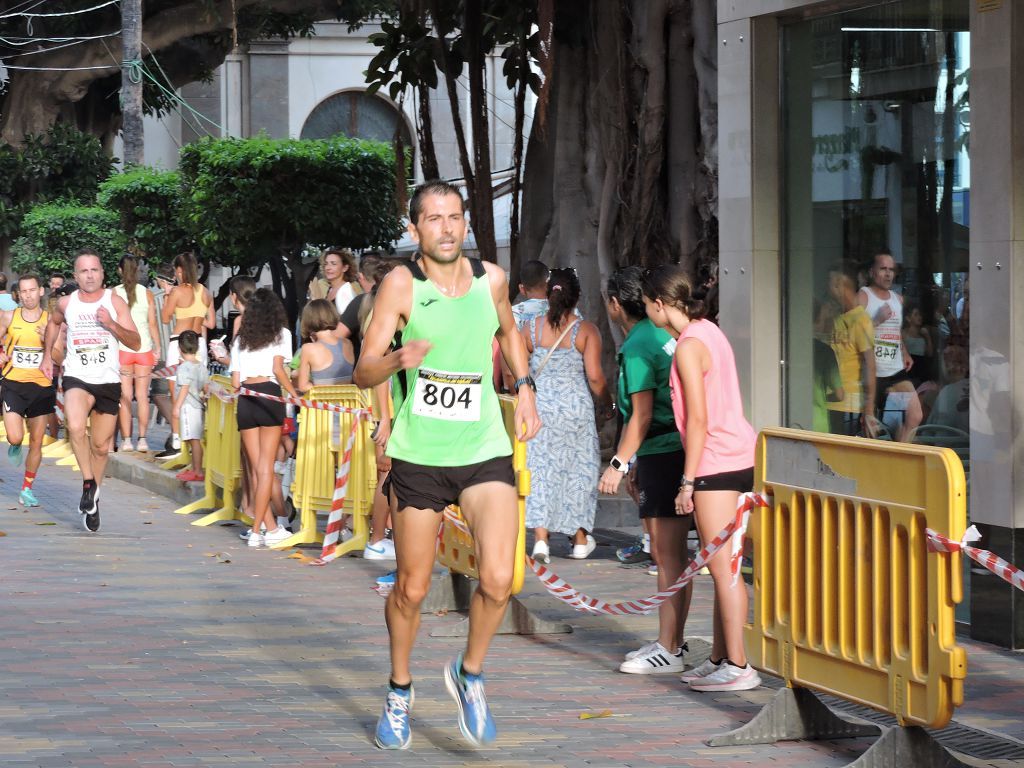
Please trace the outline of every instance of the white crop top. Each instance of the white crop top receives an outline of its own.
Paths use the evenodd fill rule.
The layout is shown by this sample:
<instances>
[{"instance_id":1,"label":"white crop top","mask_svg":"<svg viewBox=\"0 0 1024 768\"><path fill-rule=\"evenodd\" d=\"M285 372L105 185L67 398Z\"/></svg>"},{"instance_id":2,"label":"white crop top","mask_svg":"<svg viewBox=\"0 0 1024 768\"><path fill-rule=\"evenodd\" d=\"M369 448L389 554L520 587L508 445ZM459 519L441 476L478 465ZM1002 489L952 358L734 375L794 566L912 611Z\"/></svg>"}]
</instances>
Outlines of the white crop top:
<instances>
[{"instance_id":1,"label":"white crop top","mask_svg":"<svg viewBox=\"0 0 1024 768\"><path fill-rule=\"evenodd\" d=\"M268 377L273 379L275 375L273 368L275 357L282 357L286 366L293 356L291 336L287 329L282 329L279 334L277 340L269 346L256 350L241 350L237 335L232 344L230 373L238 372L242 382L249 378L260 377Z\"/></svg>"}]
</instances>

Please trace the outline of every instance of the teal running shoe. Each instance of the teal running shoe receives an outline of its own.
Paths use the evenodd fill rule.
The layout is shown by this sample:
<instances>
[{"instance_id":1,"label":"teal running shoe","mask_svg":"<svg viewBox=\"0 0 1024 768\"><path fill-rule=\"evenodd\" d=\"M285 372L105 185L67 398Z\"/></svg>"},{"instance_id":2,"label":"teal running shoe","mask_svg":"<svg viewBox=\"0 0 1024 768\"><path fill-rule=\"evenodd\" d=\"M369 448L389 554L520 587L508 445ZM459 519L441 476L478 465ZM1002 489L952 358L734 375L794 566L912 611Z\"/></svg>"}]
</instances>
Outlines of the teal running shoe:
<instances>
[{"instance_id":1,"label":"teal running shoe","mask_svg":"<svg viewBox=\"0 0 1024 768\"><path fill-rule=\"evenodd\" d=\"M384 708L376 727L375 744L379 749L388 749L403 750L408 748L411 742L410 712L414 701L414 689L402 690L392 688L389 684Z\"/></svg>"},{"instance_id":2,"label":"teal running shoe","mask_svg":"<svg viewBox=\"0 0 1024 768\"><path fill-rule=\"evenodd\" d=\"M32 489L25 489L20 492L19 500L22 505L28 507L36 507L40 506L38 501L33 492Z\"/></svg>"},{"instance_id":3,"label":"teal running shoe","mask_svg":"<svg viewBox=\"0 0 1024 768\"><path fill-rule=\"evenodd\" d=\"M13 445L13 444L8 447L7 455L8 461L14 466L20 466L22 459L22 444Z\"/></svg>"},{"instance_id":4,"label":"teal running shoe","mask_svg":"<svg viewBox=\"0 0 1024 768\"><path fill-rule=\"evenodd\" d=\"M473 745L480 746L493 742L496 737L496 728L488 707L484 691L484 679L482 674L476 675L462 674L462 653L457 658L445 667L444 672L446 687L458 706L459 712L458 723L463 736Z\"/></svg>"}]
</instances>

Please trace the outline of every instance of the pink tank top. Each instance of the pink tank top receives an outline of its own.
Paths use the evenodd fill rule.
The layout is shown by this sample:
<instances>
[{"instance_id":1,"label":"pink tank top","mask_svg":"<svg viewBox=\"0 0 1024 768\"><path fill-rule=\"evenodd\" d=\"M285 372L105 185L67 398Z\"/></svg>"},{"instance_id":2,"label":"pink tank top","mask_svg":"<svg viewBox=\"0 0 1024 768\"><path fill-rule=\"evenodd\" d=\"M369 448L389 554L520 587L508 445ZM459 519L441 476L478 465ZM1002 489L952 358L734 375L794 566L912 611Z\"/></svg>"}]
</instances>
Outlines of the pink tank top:
<instances>
[{"instance_id":1,"label":"pink tank top","mask_svg":"<svg viewBox=\"0 0 1024 768\"><path fill-rule=\"evenodd\" d=\"M703 343L710 353L711 366L704 376L704 383L707 412L707 437L697 470L698 477L748 469L754 465L756 433L744 417L741 395L733 351L724 333L714 324L707 320L697 320L690 323L677 340L681 344L685 339L693 338ZM671 397L676 425L685 442L686 413L683 388L677 365L673 364L670 374Z\"/></svg>"}]
</instances>

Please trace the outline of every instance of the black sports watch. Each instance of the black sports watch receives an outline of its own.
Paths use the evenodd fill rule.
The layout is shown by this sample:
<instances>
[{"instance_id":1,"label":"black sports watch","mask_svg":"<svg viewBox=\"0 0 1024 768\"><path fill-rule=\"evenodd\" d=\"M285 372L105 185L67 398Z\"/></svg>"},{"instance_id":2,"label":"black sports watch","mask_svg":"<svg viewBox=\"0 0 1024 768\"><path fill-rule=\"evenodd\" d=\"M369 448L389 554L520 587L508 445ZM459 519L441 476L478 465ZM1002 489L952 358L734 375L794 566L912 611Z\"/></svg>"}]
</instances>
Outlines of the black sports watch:
<instances>
[{"instance_id":1,"label":"black sports watch","mask_svg":"<svg viewBox=\"0 0 1024 768\"><path fill-rule=\"evenodd\" d=\"M513 386L513 390L516 394L522 386L529 385L535 393L537 389L535 381L531 375L527 375L516 380Z\"/></svg>"}]
</instances>

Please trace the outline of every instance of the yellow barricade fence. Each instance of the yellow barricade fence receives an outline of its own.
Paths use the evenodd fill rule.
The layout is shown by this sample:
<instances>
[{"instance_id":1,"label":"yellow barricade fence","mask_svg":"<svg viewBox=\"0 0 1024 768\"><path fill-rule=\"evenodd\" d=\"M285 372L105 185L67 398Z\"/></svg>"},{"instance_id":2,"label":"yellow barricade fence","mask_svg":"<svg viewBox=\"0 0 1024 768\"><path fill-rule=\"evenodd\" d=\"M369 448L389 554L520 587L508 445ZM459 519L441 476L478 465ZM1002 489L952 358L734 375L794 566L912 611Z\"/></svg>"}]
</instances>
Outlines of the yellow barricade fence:
<instances>
[{"instance_id":1,"label":"yellow barricade fence","mask_svg":"<svg viewBox=\"0 0 1024 768\"><path fill-rule=\"evenodd\" d=\"M508 396L499 397L506 430L513 445L513 468L516 474L518 498L518 529L512 590L513 596L521 591L524 582L526 558L525 515L525 500L530 490L530 472L526 465L526 445L517 438L513 419L516 399ZM479 579L473 539L463 525L457 524L445 516L437 551L437 562L454 573ZM457 517L461 517L457 507L451 507Z\"/></svg>"},{"instance_id":2,"label":"yellow barricade fence","mask_svg":"<svg viewBox=\"0 0 1024 768\"><path fill-rule=\"evenodd\" d=\"M292 486L292 501L299 515L299 528L292 536L276 545L276 549L323 542L323 534L317 528L317 512L330 512L335 486L337 463L352 428L353 415L316 409L300 408L295 473ZM345 501L345 512L352 515L353 537L339 545L336 551L339 556L363 549L369 538L369 521L377 480L375 447L371 438L372 426L369 419L361 419L353 449L348 490ZM370 408L370 392L350 384L314 387L303 397L356 409Z\"/></svg>"},{"instance_id":3,"label":"yellow barricade fence","mask_svg":"<svg viewBox=\"0 0 1024 768\"><path fill-rule=\"evenodd\" d=\"M768 707L743 729L712 740L710 744L762 743L779 739L847 736L873 732L843 722L826 724L820 732L808 732L809 710L812 689L890 713L903 726L943 727L950 721L954 707L962 704L967 655L956 643L954 610L963 595L960 555L929 553L926 527L959 541L966 527L965 482L962 463L951 449L827 435L789 429L766 429L757 441L755 491L775 497L773 507L754 509L747 532L753 546L753 623L746 626L745 641L751 664L783 679L790 690L781 692L791 715L797 709L803 717L790 720ZM891 738L905 740L901 747L916 750L927 736L922 729L897 728ZM794 732L779 725L804 720ZM941 748L932 741L926 750Z\"/></svg>"},{"instance_id":4,"label":"yellow barricade fence","mask_svg":"<svg viewBox=\"0 0 1024 768\"><path fill-rule=\"evenodd\" d=\"M236 502L236 494L239 490L242 467L240 437L237 427L236 410L236 400L232 398L221 399L214 394L207 402L204 431L204 497L177 510L175 514L190 514L204 510L214 510L191 524L199 526L207 526L217 522L239 520L250 526L253 521L239 509ZM211 376L211 386L224 391L230 391L230 378L220 375Z\"/></svg>"}]
</instances>

